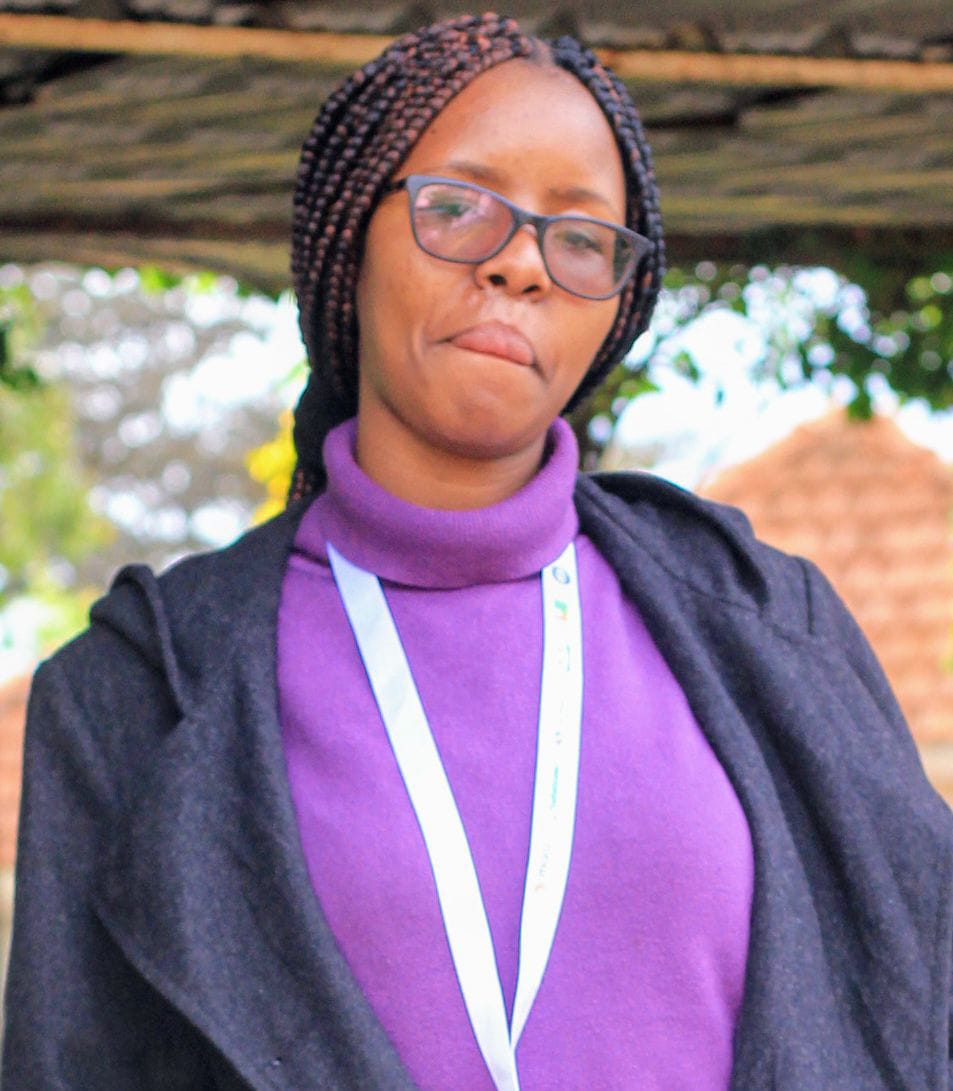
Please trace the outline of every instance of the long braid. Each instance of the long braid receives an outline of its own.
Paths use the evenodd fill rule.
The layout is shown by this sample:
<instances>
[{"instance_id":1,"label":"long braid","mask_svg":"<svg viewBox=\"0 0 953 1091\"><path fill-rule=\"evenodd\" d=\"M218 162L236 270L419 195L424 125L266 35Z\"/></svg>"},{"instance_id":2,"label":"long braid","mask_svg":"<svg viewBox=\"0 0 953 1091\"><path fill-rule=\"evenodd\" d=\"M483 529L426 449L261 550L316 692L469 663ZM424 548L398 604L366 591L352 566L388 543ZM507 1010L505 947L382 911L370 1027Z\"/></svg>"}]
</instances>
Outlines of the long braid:
<instances>
[{"instance_id":1,"label":"long braid","mask_svg":"<svg viewBox=\"0 0 953 1091\"><path fill-rule=\"evenodd\" d=\"M657 244L639 282L625 286L617 321L570 405L577 403L619 361L648 322L659 289L664 260L656 188L647 147L637 113L623 85L571 37L550 44L524 34L514 20L489 14L451 19L400 37L375 59L353 74L326 100L303 146L293 200L292 271L302 333L312 374L295 413L294 439L298 457L289 495L292 501L322 488L325 479L321 449L329 428L356 412L358 330L355 296L366 226L384 188L425 129L455 95L486 70L503 61L519 57L567 68L589 89L613 126L624 164L628 191L628 223Z\"/></svg>"}]
</instances>

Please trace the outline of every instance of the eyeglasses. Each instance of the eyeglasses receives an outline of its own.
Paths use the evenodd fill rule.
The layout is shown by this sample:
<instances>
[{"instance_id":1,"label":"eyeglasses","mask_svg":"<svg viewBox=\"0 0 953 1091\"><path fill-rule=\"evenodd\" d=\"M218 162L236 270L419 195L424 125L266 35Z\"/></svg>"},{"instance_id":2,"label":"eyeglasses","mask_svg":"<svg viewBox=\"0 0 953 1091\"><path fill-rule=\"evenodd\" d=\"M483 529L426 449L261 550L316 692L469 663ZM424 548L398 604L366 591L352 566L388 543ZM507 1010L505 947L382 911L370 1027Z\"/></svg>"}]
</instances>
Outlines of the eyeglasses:
<instances>
[{"instance_id":1,"label":"eyeglasses","mask_svg":"<svg viewBox=\"0 0 953 1091\"><path fill-rule=\"evenodd\" d=\"M477 184L428 175L410 175L387 185L385 193L405 189L408 193L412 231L417 245L431 256L452 262L478 264L498 254L524 224L534 225L545 269L553 282L574 295L593 300L605 300L619 293L654 246L649 239L621 225L578 215L538 215L521 208L495 192Z\"/></svg>"}]
</instances>

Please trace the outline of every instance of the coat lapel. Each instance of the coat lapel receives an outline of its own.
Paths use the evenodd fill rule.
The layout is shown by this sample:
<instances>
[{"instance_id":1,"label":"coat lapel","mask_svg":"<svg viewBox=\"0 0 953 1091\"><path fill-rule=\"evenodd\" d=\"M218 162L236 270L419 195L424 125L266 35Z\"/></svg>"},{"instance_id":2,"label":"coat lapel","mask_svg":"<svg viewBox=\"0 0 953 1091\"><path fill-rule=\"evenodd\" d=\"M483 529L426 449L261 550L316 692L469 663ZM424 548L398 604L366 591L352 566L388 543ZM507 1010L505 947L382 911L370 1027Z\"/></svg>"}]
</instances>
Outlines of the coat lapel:
<instances>
[{"instance_id":1,"label":"coat lapel","mask_svg":"<svg viewBox=\"0 0 953 1091\"><path fill-rule=\"evenodd\" d=\"M210 1039L250 1087L302 1091L307 1088L411 1089L412 1084L341 955L314 896L302 853L286 773L277 713L276 626L281 583L297 523L305 507L300 504L224 552L162 577L172 642L183 668L185 713L158 744L142 783L136 786L101 887L97 910L130 962Z\"/></svg>"}]
</instances>

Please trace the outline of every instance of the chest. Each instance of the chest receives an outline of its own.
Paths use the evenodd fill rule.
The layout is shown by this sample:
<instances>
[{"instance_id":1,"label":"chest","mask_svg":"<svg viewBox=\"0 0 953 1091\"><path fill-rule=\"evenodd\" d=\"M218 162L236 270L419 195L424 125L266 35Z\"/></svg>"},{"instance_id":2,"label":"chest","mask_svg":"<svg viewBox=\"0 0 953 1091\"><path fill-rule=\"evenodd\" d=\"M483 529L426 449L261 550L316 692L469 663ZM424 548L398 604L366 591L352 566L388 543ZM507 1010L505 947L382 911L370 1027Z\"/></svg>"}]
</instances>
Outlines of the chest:
<instances>
[{"instance_id":1,"label":"chest","mask_svg":"<svg viewBox=\"0 0 953 1091\"><path fill-rule=\"evenodd\" d=\"M753 878L750 837L741 808L682 693L633 608L594 549L579 549L583 607L584 695L579 791L570 879L546 978L519 1049L521 1070L528 1081L598 1073L611 1084L620 1071L639 1071L646 1083L681 1069L707 1073L711 1088L726 1086L731 1060L730 1042L743 988ZM462 1008L423 842L334 585L320 565L299 565L288 572L279 627L279 675L283 740L301 837L313 889L360 985L420 1086L442 1086L469 1066L471 1087L486 1079ZM512 1006L518 965L519 927L530 832L542 661L542 605L538 577L442 592L388 586L385 591L467 833L489 919L505 1001ZM446 1032L439 1044L419 1030L436 1011ZM596 1035L579 1011L603 1012Z\"/></svg>"}]
</instances>

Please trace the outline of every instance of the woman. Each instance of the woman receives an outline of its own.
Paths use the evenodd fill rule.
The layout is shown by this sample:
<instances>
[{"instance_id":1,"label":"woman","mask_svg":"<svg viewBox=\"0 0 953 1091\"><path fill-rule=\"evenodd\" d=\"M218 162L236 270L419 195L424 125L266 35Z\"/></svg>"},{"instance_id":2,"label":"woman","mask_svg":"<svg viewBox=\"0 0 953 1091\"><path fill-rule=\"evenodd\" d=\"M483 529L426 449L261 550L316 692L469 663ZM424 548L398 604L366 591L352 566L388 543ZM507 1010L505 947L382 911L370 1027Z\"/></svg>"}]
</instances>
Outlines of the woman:
<instances>
[{"instance_id":1,"label":"woman","mask_svg":"<svg viewBox=\"0 0 953 1091\"><path fill-rule=\"evenodd\" d=\"M93 611L91 629L39 669L31 699L4 1058L5 1088L400 1088L931 1089L950 1085L951 816L924 779L910 736L864 640L816 569L754 542L744 518L640 474L577 479L573 433L558 415L596 384L647 324L663 269L662 243L648 150L624 87L570 38L545 46L491 15L443 23L402 39L330 97L304 147L295 202L293 269L312 375L295 420L299 460L287 513L222 551L187 560L157 579L140 565L125 569Z\"/></svg>"}]
</instances>

